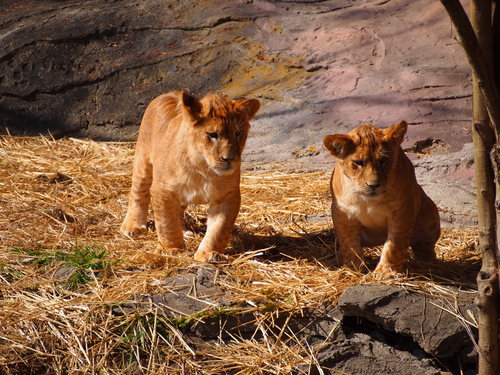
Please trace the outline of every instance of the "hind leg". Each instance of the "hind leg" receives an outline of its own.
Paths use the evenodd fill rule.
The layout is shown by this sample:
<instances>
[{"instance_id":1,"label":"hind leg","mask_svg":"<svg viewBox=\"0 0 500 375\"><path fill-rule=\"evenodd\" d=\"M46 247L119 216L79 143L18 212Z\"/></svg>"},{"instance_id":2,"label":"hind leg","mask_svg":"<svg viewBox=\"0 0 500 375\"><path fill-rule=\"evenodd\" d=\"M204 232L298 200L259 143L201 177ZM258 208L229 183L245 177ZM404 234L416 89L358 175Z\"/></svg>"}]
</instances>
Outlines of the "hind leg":
<instances>
[{"instance_id":1,"label":"hind leg","mask_svg":"<svg viewBox=\"0 0 500 375\"><path fill-rule=\"evenodd\" d=\"M138 155L134 161L134 168L132 178L132 185L129 198L127 213L120 229L121 233L127 236L132 236L138 233L146 230L148 207L150 199L150 189L152 181L152 168L151 164L142 158L141 159Z\"/></svg>"},{"instance_id":2,"label":"hind leg","mask_svg":"<svg viewBox=\"0 0 500 375\"><path fill-rule=\"evenodd\" d=\"M411 245L415 258L418 260L426 262L432 262L436 260L435 246L435 242L419 242L415 243L412 243Z\"/></svg>"},{"instance_id":3,"label":"hind leg","mask_svg":"<svg viewBox=\"0 0 500 375\"><path fill-rule=\"evenodd\" d=\"M431 262L436 260L435 245L439 238L440 234L440 228L439 221L435 221L433 225L421 225L418 227L416 227L411 243L412 250L415 258L420 261Z\"/></svg>"},{"instance_id":4,"label":"hind leg","mask_svg":"<svg viewBox=\"0 0 500 375\"><path fill-rule=\"evenodd\" d=\"M411 245L415 258L418 260L429 262L436 260L435 245L440 236L440 220L438 211L436 206L428 196L424 196L422 208L419 213L412 238Z\"/></svg>"}]
</instances>

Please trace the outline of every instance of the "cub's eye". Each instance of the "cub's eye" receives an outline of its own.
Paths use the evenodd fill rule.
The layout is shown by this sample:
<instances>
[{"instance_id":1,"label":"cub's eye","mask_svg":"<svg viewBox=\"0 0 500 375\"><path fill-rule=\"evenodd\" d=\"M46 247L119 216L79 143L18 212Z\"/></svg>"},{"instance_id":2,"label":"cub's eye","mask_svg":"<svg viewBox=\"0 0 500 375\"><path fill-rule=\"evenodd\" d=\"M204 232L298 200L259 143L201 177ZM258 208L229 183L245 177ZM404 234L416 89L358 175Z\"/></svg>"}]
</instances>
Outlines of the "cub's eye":
<instances>
[{"instance_id":1,"label":"cub's eye","mask_svg":"<svg viewBox=\"0 0 500 375\"><path fill-rule=\"evenodd\" d=\"M219 136L217 132L207 132L206 135L207 133L208 137L214 140L216 140L220 137Z\"/></svg>"},{"instance_id":2,"label":"cub's eye","mask_svg":"<svg viewBox=\"0 0 500 375\"><path fill-rule=\"evenodd\" d=\"M354 160L353 163L356 167L363 167L365 164L363 160Z\"/></svg>"},{"instance_id":3,"label":"cub's eye","mask_svg":"<svg viewBox=\"0 0 500 375\"><path fill-rule=\"evenodd\" d=\"M379 160L380 160L381 165L382 164L386 164L389 160L389 157L386 155L382 155Z\"/></svg>"},{"instance_id":4,"label":"cub's eye","mask_svg":"<svg viewBox=\"0 0 500 375\"><path fill-rule=\"evenodd\" d=\"M242 136L243 135L243 131L242 130L238 130L239 131L236 131L235 135L237 136L235 137L239 137L238 138Z\"/></svg>"}]
</instances>

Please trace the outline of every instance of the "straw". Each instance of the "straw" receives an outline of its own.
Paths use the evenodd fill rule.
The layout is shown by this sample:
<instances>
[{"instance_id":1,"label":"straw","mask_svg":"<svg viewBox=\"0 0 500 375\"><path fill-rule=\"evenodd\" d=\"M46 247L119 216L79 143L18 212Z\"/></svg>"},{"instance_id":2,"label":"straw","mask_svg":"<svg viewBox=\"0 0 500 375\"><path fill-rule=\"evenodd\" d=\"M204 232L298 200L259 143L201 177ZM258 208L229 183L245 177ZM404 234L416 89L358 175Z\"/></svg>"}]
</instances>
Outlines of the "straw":
<instances>
[{"instance_id":1,"label":"straw","mask_svg":"<svg viewBox=\"0 0 500 375\"><path fill-rule=\"evenodd\" d=\"M186 239L187 253L163 258L150 253L156 246L156 235L153 229L133 240L122 236L117 232L126 211L134 144L40 137L24 138L5 136L0 139L0 321L0 372L7 374L40 373L67 374L99 373L114 374L146 373L151 374L289 374L294 369L316 367L318 347L311 347L299 339L287 325L275 327L276 316L295 316L335 304L344 290L351 285L379 283L401 286L410 290L452 300L456 297L456 288L473 291L475 274L480 262L477 246L477 232L474 228L445 229L437 246L438 263L430 265L409 262L409 275L381 280L371 273L378 259L380 248L366 249L368 272L355 272L337 266L335 241L330 217L329 172L290 173L281 163L260 164L256 173L249 164L242 174L242 206L228 251L227 261L217 265L218 281L226 296L231 314L254 314L256 335L202 343L193 342L191 336L156 310L132 309L116 314L116 307L139 296L169 291L162 281L169 276L192 270L198 266L190 258L203 237L205 229L206 206L188 207L186 222L194 236ZM94 254L88 269L70 262L70 257L79 251ZM80 271L86 276L85 282L71 288L63 282L66 277ZM461 317L464 324L473 325L473 318ZM204 324L204 317L197 317L195 324Z\"/></svg>"}]
</instances>

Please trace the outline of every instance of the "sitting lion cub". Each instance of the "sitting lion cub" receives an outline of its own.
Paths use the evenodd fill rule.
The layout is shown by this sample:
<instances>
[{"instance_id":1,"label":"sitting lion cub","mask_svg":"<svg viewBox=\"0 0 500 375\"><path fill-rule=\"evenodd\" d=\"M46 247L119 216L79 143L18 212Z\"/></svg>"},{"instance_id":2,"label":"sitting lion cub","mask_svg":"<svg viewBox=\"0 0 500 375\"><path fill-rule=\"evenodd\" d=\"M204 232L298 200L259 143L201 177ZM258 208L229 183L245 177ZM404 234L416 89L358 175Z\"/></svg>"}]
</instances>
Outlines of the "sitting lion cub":
<instances>
[{"instance_id":1,"label":"sitting lion cub","mask_svg":"<svg viewBox=\"0 0 500 375\"><path fill-rule=\"evenodd\" d=\"M440 221L437 207L416 181L413 165L400 147L407 129L407 123L403 121L385 129L381 129L370 125L363 125L353 130L346 135L329 135L324 138L324 145L337 160L331 179L332 208L332 216L344 264L358 268L363 260L362 246L374 246L384 244L380 260L374 272L402 272L410 244L416 258L427 260L435 259L434 247L440 235Z\"/></svg>"},{"instance_id":2,"label":"sitting lion cub","mask_svg":"<svg viewBox=\"0 0 500 375\"><path fill-rule=\"evenodd\" d=\"M240 208L240 170L241 156L250 126L248 121L253 118L260 106L258 99L240 100L232 100L216 94L208 95L200 100L183 91L176 91L159 96L150 103L145 112L140 128L134 159L132 181L128 210L120 231L129 236L146 229L146 223L149 201L151 197L159 243L157 250L171 252L184 248L183 233L183 212L188 204L208 204L207 231L194 256L195 261L209 261L224 252Z\"/></svg>"}]
</instances>

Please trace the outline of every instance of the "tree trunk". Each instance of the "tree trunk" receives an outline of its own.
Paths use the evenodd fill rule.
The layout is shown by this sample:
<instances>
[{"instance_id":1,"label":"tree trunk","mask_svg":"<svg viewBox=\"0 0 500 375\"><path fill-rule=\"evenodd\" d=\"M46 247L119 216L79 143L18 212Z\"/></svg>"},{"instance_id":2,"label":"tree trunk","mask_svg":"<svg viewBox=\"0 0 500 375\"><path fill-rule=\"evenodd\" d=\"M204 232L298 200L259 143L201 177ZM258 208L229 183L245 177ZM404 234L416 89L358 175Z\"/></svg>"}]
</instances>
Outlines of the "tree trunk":
<instances>
[{"instance_id":1,"label":"tree trunk","mask_svg":"<svg viewBox=\"0 0 500 375\"><path fill-rule=\"evenodd\" d=\"M500 146L497 142L493 147L491 151L491 155L492 165L495 177L496 191L496 197L494 206L496 211L496 235L497 241L496 252L497 268L500 263L500 250L498 246L498 240L500 237L500 225L497 224L500 223ZM500 316L497 315L498 322L499 326L498 331L498 339L500 342ZM499 354L499 369L498 373L500 374L500 352ZM498 301L497 307L497 311L500 311L500 306L498 306L499 302ZM497 269L498 278L500 279L500 273ZM498 343L499 347L499 352L500 350L500 343ZM498 292L500 295L500 287Z\"/></svg>"},{"instance_id":2,"label":"tree trunk","mask_svg":"<svg viewBox=\"0 0 500 375\"><path fill-rule=\"evenodd\" d=\"M492 20L493 58L493 73L496 84L497 92L500 92L500 0L495 0L494 12ZM500 148L498 144L499 140L498 135L496 138L496 142L492 151L492 157L491 157L493 169L495 172L496 194L495 209L496 209L497 235L497 246L496 250L497 256L497 265L500 265L500 250L498 246L498 241L500 238L500 175ZM500 333L500 327L499 329L499 335ZM499 278L500 280L500 273Z\"/></svg>"},{"instance_id":3,"label":"tree trunk","mask_svg":"<svg viewBox=\"0 0 500 375\"><path fill-rule=\"evenodd\" d=\"M441 0L453 22L460 40L473 70L473 134L477 197L477 207L480 233L479 244L482 256L482 267L477 277L478 291L476 302L478 310L479 332L479 375L500 375L499 359L500 349L498 339L499 327L498 323L499 303L498 250L498 210L495 210L495 199L500 199L500 184L497 173L498 163L495 144L498 137L500 126L500 100L494 78L493 66L492 17L492 0L470 0L471 26L459 0ZM499 13L497 7L494 12Z\"/></svg>"},{"instance_id":4,"label":"tree trunk","mask_svg":"<svg viewBox=\"0 0 500 375\"><path fill-rule=\"evenodd\" d=\"M500 97L493 79L487 67L488 65L466 14L459 0L440 0L447 11L454 25L459 40L463 47L473 72L476 76L479 89L484 99L485 104L487 108L491 123L495 132L495 136L497 140L499 139L500 127Z\"/></svg>"},{"instance_id":5,"label":"tree trunk","mask_svg":"<svg viewBox=\"0 0 500 375\"><path fill-rule=\"evenodd\" d=\"M497 90L500 90L500 0L496 0L495 5L493 17L493 27L492 25L493 33L493 51L494 57L493 61L495 81L497 86Z\"/></svg>"}]
</instances>

